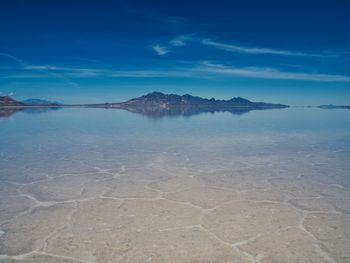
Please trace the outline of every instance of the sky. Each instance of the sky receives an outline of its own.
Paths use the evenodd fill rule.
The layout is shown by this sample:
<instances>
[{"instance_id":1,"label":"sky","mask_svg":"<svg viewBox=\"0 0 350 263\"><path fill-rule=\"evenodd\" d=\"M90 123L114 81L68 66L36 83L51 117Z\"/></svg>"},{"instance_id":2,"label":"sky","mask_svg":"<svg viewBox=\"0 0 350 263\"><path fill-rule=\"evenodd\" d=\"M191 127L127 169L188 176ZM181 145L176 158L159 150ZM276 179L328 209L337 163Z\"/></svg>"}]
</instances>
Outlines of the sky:
<instances>
[{"instance_id":1,"label":"sky","mask_svg":"<svg viewBox=\"0 0 350 263\"><path fill-rule=\"evenodd\" d=\"M1 0L0 5L0 94L12 95L15 99L38 98L48 99L68 103L87 103L118 102L154 91L167 93L188 94L211 98L226 99L239 96L255 101L283 103L293 105L350 104L350 0L289 1L256 0L234 1L225 0L207 1L180 0L172 1L132 1L105 1L53 0L49 1L29 0Z\"/></svg>"}]
</instances>

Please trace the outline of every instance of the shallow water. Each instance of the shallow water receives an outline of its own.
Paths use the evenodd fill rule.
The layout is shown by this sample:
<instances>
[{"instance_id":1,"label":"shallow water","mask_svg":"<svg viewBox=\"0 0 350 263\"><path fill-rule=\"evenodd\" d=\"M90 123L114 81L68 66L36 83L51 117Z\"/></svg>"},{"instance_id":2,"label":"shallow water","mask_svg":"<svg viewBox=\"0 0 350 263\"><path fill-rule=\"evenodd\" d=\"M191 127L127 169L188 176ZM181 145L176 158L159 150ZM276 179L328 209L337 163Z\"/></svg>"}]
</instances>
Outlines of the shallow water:
<instances>
[{"instance_id":1,"label":"shallow water","mask_svg":"<svg viewBox=\"0 0 350 263\"><path fill-rule=\"evenodd\" d=\"M279 110L254 111L240 115L222 112L202 114L186 117L152 118L120 110L92 109L63 109L34 114L19 112L0 119L0 262L66 262L310 262L350 262L350 110L334 110L291 108Z\"/></svg>"}]
</instances>

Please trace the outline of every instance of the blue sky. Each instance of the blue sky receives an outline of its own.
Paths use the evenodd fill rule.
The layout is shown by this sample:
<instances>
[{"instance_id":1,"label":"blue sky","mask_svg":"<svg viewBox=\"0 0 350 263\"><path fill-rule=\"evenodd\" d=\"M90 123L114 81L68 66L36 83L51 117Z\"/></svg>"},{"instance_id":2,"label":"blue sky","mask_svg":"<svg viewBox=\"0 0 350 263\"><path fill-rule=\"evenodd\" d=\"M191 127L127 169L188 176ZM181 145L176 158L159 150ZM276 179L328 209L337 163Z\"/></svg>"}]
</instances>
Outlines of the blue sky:
<instances>
[{"instance_id":1,"label":"blue sky","mask_svg":"<svg viewBox=\"0 0 350 263\"><path fill-rule=\"evenodd\" d=\"M295 105L313 105L329 103L340 104L350 104L350 2L345 0L319 1L268 1L249 0L245 1L100 1L36 1L2 0L0 6L0 93L13 94L15 98L45 98L69 103L119 101L156 90L168 93L188 93L205 97L228 98L240 96L257 101L277 102Z\"/></svg>"}]
</instances>

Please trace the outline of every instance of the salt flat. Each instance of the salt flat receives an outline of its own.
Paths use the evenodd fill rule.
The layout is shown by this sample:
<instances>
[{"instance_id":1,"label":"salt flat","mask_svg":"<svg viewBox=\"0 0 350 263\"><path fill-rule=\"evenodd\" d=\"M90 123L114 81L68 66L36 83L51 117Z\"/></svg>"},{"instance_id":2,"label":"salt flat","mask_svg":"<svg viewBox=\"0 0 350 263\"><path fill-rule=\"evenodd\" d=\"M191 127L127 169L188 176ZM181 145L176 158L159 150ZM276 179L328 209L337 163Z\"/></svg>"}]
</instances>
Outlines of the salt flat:
<instances>
[{"instance_id":1,"label":"salt flat","mask_svg":"<svg viewBox=\"0 0 350 263\"><path fill-rule=\"evenodd\" d=\"M61 111L32 116L17 114L12 121L1 119L0 200L0 262L46 262L50 263L93 262L342 262L350 262L350 161L350 119L343 111L301 110L293 109L251 113L239 117L224 113L199 115L189 118L171 118L156 121L125 112L96 109L69 109ZM322 121L316 118L320 113L325 117ZM302 113L304 119L295 119ZM323 125L326 118L329 125Z\"/></svg>"}]
</instances>

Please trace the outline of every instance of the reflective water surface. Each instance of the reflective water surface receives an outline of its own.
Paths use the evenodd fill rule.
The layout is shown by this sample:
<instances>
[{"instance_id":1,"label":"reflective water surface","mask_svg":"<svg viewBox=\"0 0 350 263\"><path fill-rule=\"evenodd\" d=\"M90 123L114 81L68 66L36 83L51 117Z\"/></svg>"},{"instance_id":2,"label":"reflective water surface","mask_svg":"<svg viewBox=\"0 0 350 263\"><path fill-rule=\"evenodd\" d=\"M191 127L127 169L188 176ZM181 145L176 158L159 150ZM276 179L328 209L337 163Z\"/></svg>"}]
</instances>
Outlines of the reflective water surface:
<instances>
[{"instance_id":1,"label":"reflective water surface","mask_svg":"<svg viewBox=\"0 0 350 263\"><path fill-rule=\"evenodd\" d=\"M229 112L206 113L197 115L155 118L121 110L77 108L46 111L6 114L0 120L0 263L67 262L264 262L350 262L350 111L297 108L257 111L236 115Z\"/></svg>"}]
</instances>

